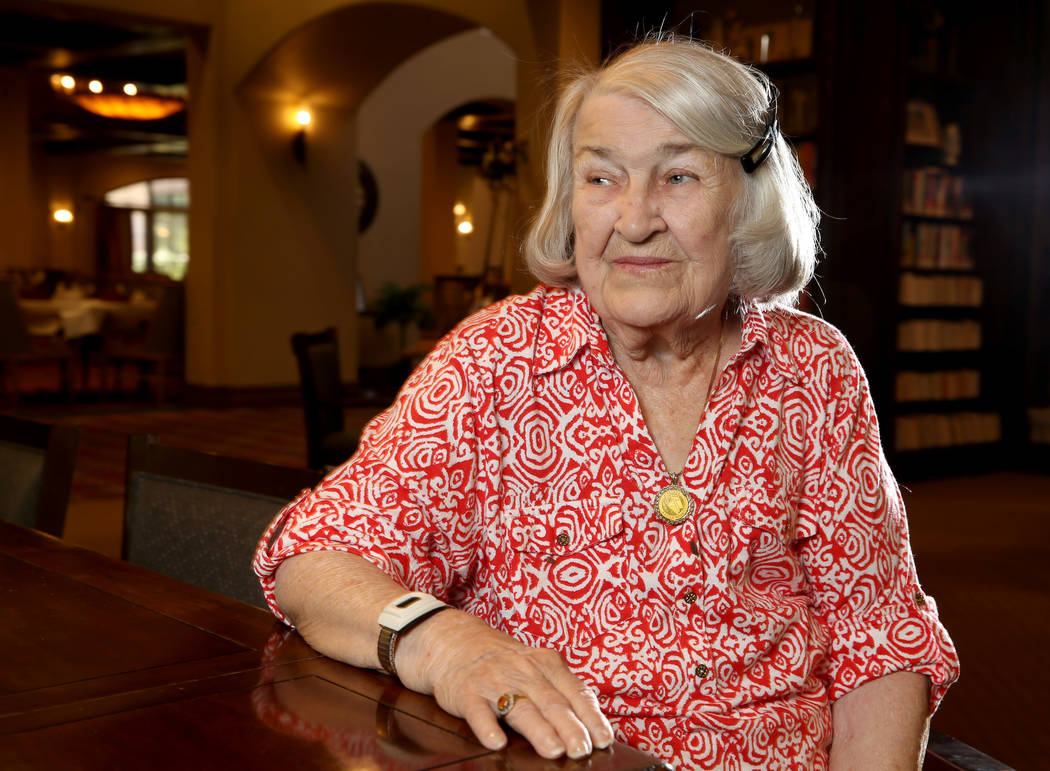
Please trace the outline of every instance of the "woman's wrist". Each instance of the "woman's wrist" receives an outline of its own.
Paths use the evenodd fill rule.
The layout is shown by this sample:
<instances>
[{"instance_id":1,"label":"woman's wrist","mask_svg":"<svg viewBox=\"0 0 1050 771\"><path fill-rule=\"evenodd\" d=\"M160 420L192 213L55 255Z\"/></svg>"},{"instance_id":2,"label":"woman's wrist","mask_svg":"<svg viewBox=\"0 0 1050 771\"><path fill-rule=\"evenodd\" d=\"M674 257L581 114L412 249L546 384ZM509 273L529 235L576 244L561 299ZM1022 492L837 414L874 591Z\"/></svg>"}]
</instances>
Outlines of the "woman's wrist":
<instances>
[{"instance_id":1,"label":"woman's wrist","mask_svg":"<svg viewBox=\"0 0 1050 771\"><path fill-rule=\"evenodd\" d=\"M437 679L450 667L449 660L472 658L471 637L476 641L480 631L489 629L480 620L469 614L451 607L429 617L410 629L400 642L395 652L395 664L399 678L406 687L421 693L433 693ZM447 659L450 653L453 659Z\"/></svg>"}]
</instances>

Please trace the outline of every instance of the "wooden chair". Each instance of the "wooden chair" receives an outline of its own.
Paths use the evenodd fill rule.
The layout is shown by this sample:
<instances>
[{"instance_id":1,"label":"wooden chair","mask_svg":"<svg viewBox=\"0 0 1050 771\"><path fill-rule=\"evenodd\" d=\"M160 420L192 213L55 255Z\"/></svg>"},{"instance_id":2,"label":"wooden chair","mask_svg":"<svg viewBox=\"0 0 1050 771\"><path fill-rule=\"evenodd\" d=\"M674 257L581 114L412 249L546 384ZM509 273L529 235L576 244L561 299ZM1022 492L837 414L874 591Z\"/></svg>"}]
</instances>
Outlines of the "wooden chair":
<instances>
[{"instance_id":1,"label":"wooden chair","mask_svg":"<svg viewBox=\"0 0 1050 771\"><path fill-rule=\"evenodd\" d=\"M261 534L277 512L303 490L315 486L323 476L318 472L160 445L154 435L137 434L129 437L122 555L125 560L259 607L265 607L262 592L251 569L251 559Z\"/></svg>"},{"instance_id":2,"label":"wooden chair","mask_svg":"<svg viewBox=\"0 0 1050 771\"><path fill-rule=\"evenodd\" d=\"M318 333L297 333L292 336L291 343L298 365L307 441L307 466L317 469L342 464L356 451L360 432L347 431L345 426L338 342L335 328L330 327Z\"/></svg>"},{"instance_id":3,"label":"wooden chair","mask_svg":"<svg viewBox=\"0 0 1050 771\"><path fill-rule=\"evenodd\" d=\"M0 378L13 403L17 403L19 391L18 384L18 366L24 364L49 363L58 364L62 392L68 400L72 398L72 386L71 375L74 359L73 352L63 338L35 339L30 336L19 308L13 285L8 282L0 282Z\"/></svg>"},{"instance_id":4,"label":"wooden chair","mask_svg":"<svg viewBox=\"0 0 1050 771\"><path fill-rule=\"evenodd\" d=\"M100 358L103 372L112 371L112 390L120 391L121 381L120 375L123 365L129 363L138 366L141 383L145 381L148 371L152 369L156 377L156 395L158 404L164 404L168 375L178 371L182 361L184 320L184 293L182 285L175 284L165 287L158 304L156 313L147 326L144 336L139 340L128 340L125 336L109 334L104 327Z\"/></svg>"},{"instance_id":5,"label":"wooden chair","mask_svg":"<svg viewBox=\"0 0 1050 771\"><path fill-rule=\"evenodd\" d=\"M950 736L931 729L925 759L923 766L924 771L1010 771L1011 767Z\"/></svg>"},{"instance_id":6,"label":"wooden chair","mask_svg":"<svg viewBox=\"0 0 1050 771\"><path fill-rule=\"evenodd\" d=\"M80 431L78 427L54 425L0 415L0 514L5 520L37 529L58 537L63 534L77 453Z\"/></svg>"}]
</instances>

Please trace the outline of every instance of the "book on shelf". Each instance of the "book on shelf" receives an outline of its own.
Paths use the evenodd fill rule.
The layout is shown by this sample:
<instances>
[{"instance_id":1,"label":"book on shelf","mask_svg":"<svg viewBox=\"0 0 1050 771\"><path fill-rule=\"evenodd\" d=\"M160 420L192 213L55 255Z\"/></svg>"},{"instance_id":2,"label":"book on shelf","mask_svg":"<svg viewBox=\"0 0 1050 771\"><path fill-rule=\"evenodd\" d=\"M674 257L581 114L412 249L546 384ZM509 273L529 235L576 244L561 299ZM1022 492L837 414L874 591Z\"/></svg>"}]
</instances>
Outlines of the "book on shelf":
<instances>
[{"instance_id":1,"label":"book on shelf","mask_svg":"<svg viewBox=\"0 0 1050 771\"><path fill-rule=\"evenodd\" d=\"M972 253L972 239L971 228L955 223L941 223L919 222L909 220L902 223L901 260L902 267L926 269L971 270L975 268L975 263Z\"/></svg>"},{"instance_id":2,"label":"book on shelf","mask_svg":"<svg viewBox=\"0 0 1050 771\"><path fill-rule=\"evenodd\" d=\"M899 304L907 306L938 306L981 307L983 292L983 281L979 278L971 276L925 276L903 271L900 276L899 287Z\"/></svg>"},{"instance_id":3,"label":"book on shelf","mask_svg":"<svg viewBox=\"0 0 1050 771\"><path fill-rule=\"evenodd\" d=\"M778 20L760 24L743 24L728 13L725 17L715 17L711 19L709 36L712 42L723 43L738 58L760 64L810 58L813 50L813 17L798 14Z\"/></svg>"},{"instance_id":4,"label":"book on shelf","mask_svg":"<svg viewBox=\"0 0 1050 771\"><path fill-rule=\"evenodd\" d=\"M906 108L906 143L910 145L941 148L942 144L940 122L936 108L926 100L913 99L908 101Z\"/></svg>"},{"instance_id":5,"label":"book on shelf","mask_svg":"<svg viewBox=\"0 0 1050 771\"><path fill-rule=\"evenodd\" d=\"M900 322L898 326L898 351L910 352L964 351L981 349L981 323L971 320L951 321L936 319L914 319Z\"/></svg>"},{"instance_id":6,"label":"book on shelf","mask_svg":"<svg viewBox=\"0 0 1050 771\"><path fill-rule=\"evenodd\" d=\"M1029 435L1030 442L1041 444L1050 444L1050 407L1033 407L1028 409Z\"/></svg>"},{"instance_id":7,"label":"book on shelf","mask_svg":"<svg viewBox=\"0 0 1050 771\"><path fill-rule=\"evenodd\" d=\"M972 369L926 372L901 371L896 374L895 398L897 402L936 401L945 401L977 398L980 393L980 371Z\"/></svg>"},{"instance_id":8,"label":"book on shelf","mask_svg":"<svg viewBox=\"0 0 1050 771\"><path fill-rule=\"evenodd\" d=\"M972 218L972 207L964 197L963 180L961 176L949 172L939 167L930 166L906 170L903 175L903 192L902 203L904 213L909 215L966 219Z\"/></svg>"},{"instance_id":9,"label":"book on shelf","mask_svg":"<svg viewBox=\"0 0 1050 771\"><path fill-rule=\"evenodd\" d=\"M816 131L819 120L819 93L817 77L811 73L806 75L779 78L774 81L779 92L778 103L778 115L783 132L790 137L811 135Z\"/></svg>"},{"instance_id":10,"label":"book on shelf","mask_svg":"<svg viewBox=\"0 0 1050 771\"><path fill-rule=\"evenodd\" d=\"M999 414L988 412L960 412L956 413L909 415L895 417L895 449L899 451L933 449L976 444L993 443L999 441L1002 435L1001 418Z\"/></svg>"}]
</instances>

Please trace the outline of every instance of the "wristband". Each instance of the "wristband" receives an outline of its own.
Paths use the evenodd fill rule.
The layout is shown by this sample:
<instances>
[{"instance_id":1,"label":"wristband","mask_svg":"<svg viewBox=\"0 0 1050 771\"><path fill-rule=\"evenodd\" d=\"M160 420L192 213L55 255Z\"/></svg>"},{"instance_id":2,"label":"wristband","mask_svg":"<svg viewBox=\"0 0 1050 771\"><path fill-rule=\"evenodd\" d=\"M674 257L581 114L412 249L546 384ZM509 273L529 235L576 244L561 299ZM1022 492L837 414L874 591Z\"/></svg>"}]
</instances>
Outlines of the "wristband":
<instances>
[{"instance_id":1,"label":"wristband","mask_svg":"<svg viewBox=\"0 0 1050 771\"><path fill-rule=\"evenodd\" d=\"M420 592L409 592L397 598L385 607L379 617L380 630L377 648L378 658L383 669L393 676L397 676L394 660L395 649L399 635L436 613L450 607L431 595Z\"/></svg>"}]
</instances>

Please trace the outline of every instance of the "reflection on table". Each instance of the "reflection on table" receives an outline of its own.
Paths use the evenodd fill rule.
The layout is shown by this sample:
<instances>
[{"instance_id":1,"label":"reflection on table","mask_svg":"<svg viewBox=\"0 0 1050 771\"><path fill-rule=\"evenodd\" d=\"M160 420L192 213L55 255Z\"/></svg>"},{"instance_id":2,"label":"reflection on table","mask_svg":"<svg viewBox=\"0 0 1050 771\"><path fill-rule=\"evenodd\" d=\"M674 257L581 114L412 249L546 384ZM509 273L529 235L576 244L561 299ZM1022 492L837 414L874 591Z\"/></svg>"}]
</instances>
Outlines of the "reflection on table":
<instances>
[{"instance_id":1,"label":"reflection on table","mask_svg":"<svg viewBox=\"0 0 1050 771\"><path fill-rule=\"evenodd\" d=\"M544 761L517 737L504 752L491 753L476 742L466 724L442 711L432 698L411 692L382 673L350 667L321 656L266 612L161 575L66 544L49 536L0 521L0 594L4 599L5 620L0 632L0 768L156 769L173 768L418 769L440 767L476 769L585 769L594 770L661 768L659 761L621 744L582 761Z\"/></svg>"}]
</instances>

